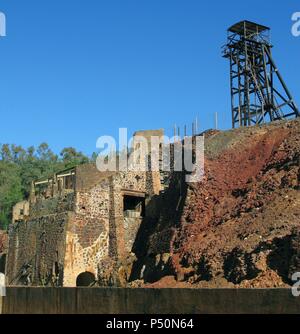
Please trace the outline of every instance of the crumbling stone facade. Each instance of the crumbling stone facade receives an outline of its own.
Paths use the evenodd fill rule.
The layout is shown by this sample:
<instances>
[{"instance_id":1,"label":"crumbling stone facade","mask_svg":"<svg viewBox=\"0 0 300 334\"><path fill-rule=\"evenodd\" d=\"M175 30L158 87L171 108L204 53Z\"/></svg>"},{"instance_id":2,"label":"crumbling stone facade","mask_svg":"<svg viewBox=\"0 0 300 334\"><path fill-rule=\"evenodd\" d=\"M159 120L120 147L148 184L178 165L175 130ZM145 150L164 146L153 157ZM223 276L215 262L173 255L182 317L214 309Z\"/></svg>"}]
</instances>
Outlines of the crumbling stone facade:
<instances>
[{"instance_id":1,"label":"crumbling stone facade","mask_svg":"<svg viewBox=\"0 0 300 334\"><path fill-rule=\"evenodd\" d=\"M136 172L99 172L95 164L86 164L60 172L48 179L35 182L32 187L31 195L28 201L17 204L14 210L14 218L9 230L9 248L7 266L7 280L9 285L63 286L89 285L99 279L99 275L104 269L99 270L99 264L103 263L109 259L115 263L132 256L133 246L142 221L156 212L152 201L159 195L161 188L161 172L140 171ZM163 136L162 130L146 133L146 138L153 134Z\"/></svg>"},{"instance_id":2,"label":"crumbling stone facade","mask_svg":"<svg viewBox=\"0 0 300 334\"><path fill-rule=\"evenodd\" d=\"M13 209L12 218L12 222L14 223L18 221L24 221L29 215L29 201L23 201L16 204Z\"/></svg>"},{"instance_id":3,"label":"crumbling stone facade","mask_svg":"<svg viewBox=\"0 0 300 334\"><path fill-rule=\"evenodd\" d=\"M5 273L5 266L7 253L8 241L8 236L6 232L0 230L0 273Z\"/></svg>"}]
</instances>

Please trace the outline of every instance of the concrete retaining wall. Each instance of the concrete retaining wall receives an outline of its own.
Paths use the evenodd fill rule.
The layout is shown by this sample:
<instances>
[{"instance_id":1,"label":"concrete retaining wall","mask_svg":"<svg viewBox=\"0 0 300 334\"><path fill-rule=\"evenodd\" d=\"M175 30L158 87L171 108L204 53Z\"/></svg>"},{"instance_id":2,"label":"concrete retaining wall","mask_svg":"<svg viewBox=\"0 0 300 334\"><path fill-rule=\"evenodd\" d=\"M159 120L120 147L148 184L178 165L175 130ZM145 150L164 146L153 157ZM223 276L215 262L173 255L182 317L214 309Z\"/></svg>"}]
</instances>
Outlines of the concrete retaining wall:
<instances>
[{"instance_id":1,"label":"concrete retaining wall","mask_svg":"<svg viewBox=\"0 0 300 334\"><path fill-rule=\"evenodd\" d=\"M106 288L42 288L10 287L7 291L7 296L2 299L3 305L2 314L211 314L230 313L239 314L247 313L258 314L275 314L300 313L300 298L293 297L290 289L171 289L128 289Z\"/></svg>"}]
</instances>

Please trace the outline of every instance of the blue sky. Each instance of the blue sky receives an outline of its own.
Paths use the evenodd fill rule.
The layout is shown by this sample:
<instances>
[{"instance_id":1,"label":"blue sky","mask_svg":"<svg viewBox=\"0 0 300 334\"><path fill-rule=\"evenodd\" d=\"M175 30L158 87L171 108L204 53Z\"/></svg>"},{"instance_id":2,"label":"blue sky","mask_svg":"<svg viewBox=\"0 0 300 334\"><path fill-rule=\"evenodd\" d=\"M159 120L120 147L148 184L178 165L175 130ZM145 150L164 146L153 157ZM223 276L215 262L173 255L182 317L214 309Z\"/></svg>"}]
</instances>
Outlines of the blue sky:
<instances>
[{"instance_id":1,"label":"blue sky","mask_svg":"<svg viewBox=\"0 0 300 334\"><path fill-rule=\"evenodd\" d=\"M253 0L246 2L234 0L221 1L183 0L0 0L0 10L7 16L7 37L0 39L0 143L16 143L26 147L46 141L57 153L65 146L73 146L88 154L94 151L97 138L102 135L117 135L119 127L127 127L130 134L136 130L163 128L171 135L173 123L180 125L191 124L194 118L198 117L201 129L211 128L214 124L214 113L218 111L220 128L230 128L229 64L221 56L221 46L226 42L226 29L238 21L247 19L272 27L273 55L286 81L296 100L300 105L300 68L299 63L300 39L291 36L292 13L300 10L300 1L289 1Z\"/></svg>"}]
</instances>

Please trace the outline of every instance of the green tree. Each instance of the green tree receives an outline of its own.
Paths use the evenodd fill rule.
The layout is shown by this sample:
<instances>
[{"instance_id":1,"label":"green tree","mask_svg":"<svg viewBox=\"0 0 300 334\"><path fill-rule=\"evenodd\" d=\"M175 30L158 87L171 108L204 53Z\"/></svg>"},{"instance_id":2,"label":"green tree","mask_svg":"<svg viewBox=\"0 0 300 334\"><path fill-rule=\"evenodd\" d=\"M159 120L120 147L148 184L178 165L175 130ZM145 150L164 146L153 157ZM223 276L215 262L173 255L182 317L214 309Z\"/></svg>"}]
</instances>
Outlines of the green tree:
<instances>
[{"instance_id":1,"label":"green tree","mask_svg":"<svg viewBox=\"0 0 300 334\"><path fill-rule=\"evenodd\" d=\"M21 146L5 144L0 145L0 228L7 228L11 220L13 206L18 202L29 196L32 182L40 178L49 177L57 171L95 160L95 155L91 160L82 153L71 147L65 148L60 152L60 158L52 151L47 143L42 143L36 149L33 145L26 149Z\"/></svg>"},{"instance_id":2,"label":"green tree","mask_svg":"<svg viewBox=\"0 0 300 334\"><path fill-rule=\"evenodd\" d=\"M18 164L19 163L20 163L26 159L26 150L21 147L23 146L17 146L13 144L12 146L11 144L11 152L13 161Z\"/></svg>"},{"instance_id":3,"label":"green tree","mask_svg":"<svg viewBox=\"0 0 300 334\"><path fill-rule=\"evenodd\" d=\"M56 162L58 158L49 147L50 146L46 143L43 143L39 145L37 149L37 155L39 160L52 162Z\"/></svg>"},{"instance_id":4,"label":"green tree","mask_svg":"<svg viewBox=\"0 0 300 334\"><path fill-rule=\"evenodd\" d=\"M12 161L12 154L10 149L10 145L8 144L4 144L2 145L1 146L1 160L6 161Z\"/></svg>"},{"instance_id":5,"label":"green tree","mask_svg":"<svg viewBox=\"0 0 300 334\"><path fill-rule=\"evenodd\" d=\"M89 162L89 158L85 156L82 152L78 152L75 148L71 147L67 147L69 148L65 148L61 151L60 155L65 166L67 168L82 164L87 163Z\"/></svg>"},{"instance_id":6,"label":"green tree","mask_svg":"<svg viewBox=\"0 0 300 334\"><path fill-rule=\"evenodd\" d=\"M23 194L22 190L20 172L20 168L16 164L4 161L0 161L0 228L5 229L7 228L11 220L12 212L12 208L15 204L23 199Z\"/></svg>"}]
</instances>

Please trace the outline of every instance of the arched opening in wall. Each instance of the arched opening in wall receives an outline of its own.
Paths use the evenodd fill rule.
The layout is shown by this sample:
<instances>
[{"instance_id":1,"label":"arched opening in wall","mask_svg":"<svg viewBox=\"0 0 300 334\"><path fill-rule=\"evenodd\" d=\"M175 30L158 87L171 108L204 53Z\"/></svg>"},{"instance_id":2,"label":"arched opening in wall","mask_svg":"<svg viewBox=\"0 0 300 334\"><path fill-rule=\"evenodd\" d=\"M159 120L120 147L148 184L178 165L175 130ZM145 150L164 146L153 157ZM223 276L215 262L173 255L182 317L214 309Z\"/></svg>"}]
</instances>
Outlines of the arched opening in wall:
<instances>
[{"instance_id":1,"label":"arched opening in wall","mask_svg":"<svg viewBox=\"0 0 300 334\"><path fill-rule=\"evenodd\" d=\"M95 275L93 273L89 272L84 272L80 274L79 274L76 280L76 286L79 287L88 287L95 283Z\"/></svg>"}]
</instances>

